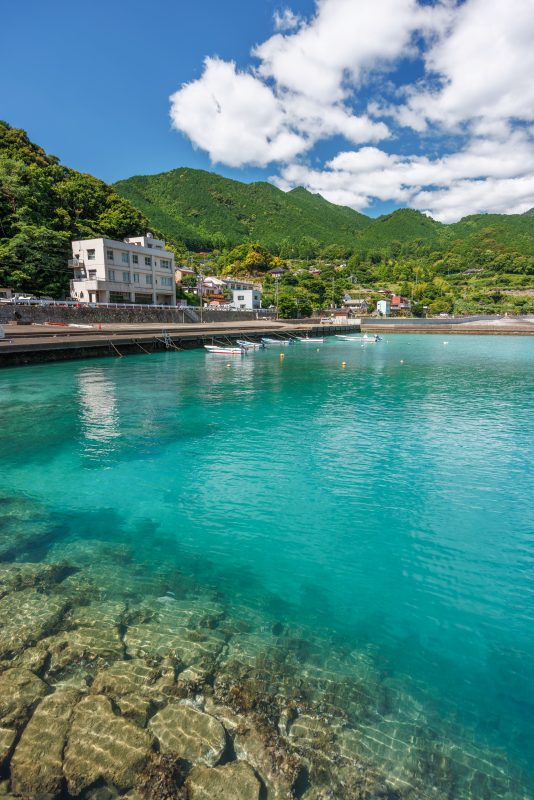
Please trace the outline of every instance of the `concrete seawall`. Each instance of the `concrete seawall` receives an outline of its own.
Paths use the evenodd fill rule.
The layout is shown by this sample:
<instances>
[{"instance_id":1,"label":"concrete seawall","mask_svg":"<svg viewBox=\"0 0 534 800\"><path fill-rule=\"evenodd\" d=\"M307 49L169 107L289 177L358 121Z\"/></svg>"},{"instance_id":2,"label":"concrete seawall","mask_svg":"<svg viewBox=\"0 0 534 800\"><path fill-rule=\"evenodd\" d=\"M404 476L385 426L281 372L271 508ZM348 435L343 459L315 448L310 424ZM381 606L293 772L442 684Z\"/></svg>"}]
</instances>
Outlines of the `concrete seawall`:
<instances>
[{"instance_id":1,"label":"concrete seawall","mask_svg":"<svg viewBox=\"0 0 534 800\"><path fill-rule=\"evenodd\" d=\"M182 324L199 322L199 310L191 308L153 308L149 306L132 308L127 306L114 308L69 305L67 306L45 305L1 304L0 309L0 325L16 321L26 324L35 324L49 322L59 322L84 324L101 323L163 323ZM206 323L249 321L257 319L256 312L248 311L221 311L206 309L201 316ZM263 310L259 313L259 320L274 318L274 312Z\"/></svg>"},{"instance_id":2,"label":"concrete seawall","mask_svg":"<svg viewBox=\"0 0 534 800\"><path fill-rule=\"evenodd\" d=\"M404 333L490 335L534 335L534 316L499 317L494 315L474 315L463 317L429 318L385 318L363 317L361 321L361 329L365 332L375 332L383 334Z\"/></svg>"},{"instance_id":3,"label":"concrete seawall","mask_svg":"<svg viewBox=\"0 0 534 800\"><path fill-rule=\"evenodd\" d=\"M289 338L293 336L327 336L339 333L354 333L360 330L359 325L344 326L288 325L277 322L248 321L234 324L230 323L176 326L144 325L102 325L90 330L45 326L28 326L10 325L6 327L5 339L0 341L0 366L15 366L66 360L102 357L120 357L132 354L148 354L165 350L180 351L202 347L206 344L230 345L238 339L258 341L264 336L278 338Z\"/></svg>"}]
</instances>

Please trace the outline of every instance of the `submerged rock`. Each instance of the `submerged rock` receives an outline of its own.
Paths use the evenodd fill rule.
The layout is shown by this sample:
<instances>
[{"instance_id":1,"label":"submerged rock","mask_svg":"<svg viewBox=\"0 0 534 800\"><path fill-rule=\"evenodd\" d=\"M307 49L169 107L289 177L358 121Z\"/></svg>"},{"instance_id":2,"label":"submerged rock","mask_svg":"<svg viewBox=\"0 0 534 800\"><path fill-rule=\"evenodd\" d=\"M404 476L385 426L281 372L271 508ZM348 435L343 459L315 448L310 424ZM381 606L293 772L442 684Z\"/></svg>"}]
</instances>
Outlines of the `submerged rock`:
<instances>
[{"instance_id":1,"label":"submerged rock","mask_svg":"<svg viewBox=\"0 0 534 800\"><path fill-rule=\"evenodd\" d=\"M95 677L92 688L93 692L110 696L115 700L125 695L138 694L143 697L151 698L158 693L158 682L166 670L158 666L151 666L142 659L118 660L108 668L99 670Z\"/></svg>"},{"instance_id":2,"label":"submerged rock","mask_svg":"<svg viewBox=\"0 0 534 800\"><path fill-rule=\"evenodd\" d=\"M77 608L70 612L65 619L65 623L71 629L62 631L48 638L41 643L48 651L50 658L47 674L53 678L67 674L74 669L86 667L89 671L99 666L106 665L124 656L124 649L119 626L125 607L122 603L97 603L85 607Z\"/></svg>"},{"instance_id":3,"label":"submerged rock","mask_svg":"<svg viewBox=\"0 0 534 800\"><path fill-rule=\"evenodd\" d=\"M218 763L226 747L226 735L225 730L221 723L213 717L188 705L171 703L155 715L149 722L149 727L158 739L161 753L173 753L195 764L203 763L210 767Z\"/></svg>"},{"instance_id":4,"label":"submerged rock","mask_svg":"<svg viewBox=\"0 0 534 800\"><path fill-rule=\"evenodd\" d=\"M79 698L79 693L73 689L57 692L44 698L37 708L25 729L17 746L11 762L12 791L25 797L37 797L41 800L51 800L60 793L63 781L62 763L64 746L73 710Z\"/></svg>"},{"instance_id":5,"label":"submerged rock","mask_svg":"<svg viewBox=\"0 0 534 800\"><path fill-rule=\"evenodd\" d=\"M10 593L0 600L0 658L7 658L19 652L27 646L36 642L56 629L66 610L67 604L64 600L41 593L32 588Z\"/></svg>"},{"instance_id":6,"label":"submerged rock","mask_svg":"<svg viewBox=\"0 0 534 800\"><path fill-rule=\"evenodd\" d=\"M110 700L101 695L91 695L81 700L75 708L64 756L63 770L67 783L69 793L75 795L100 780L113 786L122 791L132 788L147 762L152 748L152 739L149 734L130 721L114 714Z\"/></svg>"},{"instance_id":7,"label":"submerged rock","mask_svg":"<svg viewBox=\"0 0 534 800\"><path fill-rule=\"evenodd\" d=\"M289 800L293 795L292 789L300 771L300 760L285 746L283 742L273 737L270 741L265 741L263 736L253 726L237 734L234 740L234 748L237 758L250 764L262 779L266 789L266 800Z\"/></svg>"},{"instance_id":8,"label":"submerged rock","mask_svg":"<svg viewBox=\"0 0 534 800\"><path fill-rule=\"evenodd\" d=\"M3 727L12 728L19 728L26 722L37 703L48 693L49 687L31 671L21 668L13 668L0 673L0 723Z\"/></svg>"},{"instance_id":9,"label":"submerged rock","mask_svg":"<svg viewBox=\"0 0 534 800\"><path fill-rule=\"evenodd\" d=\"M34 548L42 544L51 537L52 531L48 521L46 509L38 504L26 498L0 498L0 559L4 560L16 556L26 555Z\"/></svg>"},{"instance_id":10,"label":"submerged rock","mask_svg":"<svg viewBox=\"0 0 534 800\"><path fill-rule=\"evenodd\" d=\"M14 743L17 735L16 730L7 728L0 728L0 770L2 770L7 763Z\"/></svg>"},{"instance_id":11,"label":"submerged rock","mask_svg":"<svg viewBox=\"0 0 534 800\"><path fill-rule=\"evenodd\" d=\"M199 765L193 768L186 782L186 786L189 800L259 800L261 785L251 767L244 762L233 762L220 767L211 768Z\"/></svg>"},{"instance_id":12,"label":"submerged rock","mask_svg":"<svg viewBox=\"0 0 534 800\"><path fill-rule=\"evenodd\" d=\"M48 589L62 579L68 572L68 568L61 564L29 563L20 563L0 564L0 598L12 592L34 587L41 589Z\"/></svg>"}]
</instances>

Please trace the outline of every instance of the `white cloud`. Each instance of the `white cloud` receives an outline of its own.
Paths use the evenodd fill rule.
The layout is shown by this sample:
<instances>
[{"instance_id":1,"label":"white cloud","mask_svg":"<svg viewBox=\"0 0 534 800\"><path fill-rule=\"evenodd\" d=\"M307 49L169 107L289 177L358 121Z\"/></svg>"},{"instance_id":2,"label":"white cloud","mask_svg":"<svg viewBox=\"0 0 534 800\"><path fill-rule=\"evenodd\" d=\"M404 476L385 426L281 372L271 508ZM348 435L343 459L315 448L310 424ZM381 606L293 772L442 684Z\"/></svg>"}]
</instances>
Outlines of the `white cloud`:
<instances>
[{"instance_id":1,"label":"white cloud","mask_svg":"<svg viewBox=\"0 0 534 800\"><path fill-rule=\"evenodd\" d=\"M187 135L194 145L207 151L213 162L220 162L236 167L245 164L264 166L271 161L286 161L305 151L311 144L292 130L285 110L270 88L252 75L237 71L235 65L215 58L207 58L202 78L185 85L171 97L171 118L173 126Z\"/></svg>"},{"instance_id":2,"label":"white cloud","mask_svg":"<svg viewBox=\"0 0 534 800\"><path fill-rule=\"evenodd\" d=\"M273 17L274 24L277 31L286 31L293 30L301 25L302 18L294 13L290 8L286 8L281 11L276 10Z\"/></svg>"},{"instance_id":3,"label":"white cloud","mask_svg":"<svg viewBox=\"0 0 534 800\"><path fill-rule=\"evenodd\" d=\"M255 70L239 73L233 64L214 58L206 58L203 75L197 80L182 86L171 98L171 118L173 126L187 135L195 146L207 150L212 161L234 166L249 164L264 165L272 161L285 162L308 150L320 139L340 135L354 144L377 142L389 136L389 128L383 120L372 120L368 115L355 113L352 102L355 89L367 70L392 62L411 48L411 37L416 29L431 29L439 15L437 9L421 6L414 0L317 0L317 12L310 22L304 22L289 9L275 13L275 25L281 31L254 49L253 54L260 62Z\"/></svg>"},{"instance_id":4,"label":"white cloud","mask_svg":"<svg viewBox=\"0 0 534 800\"><path fill-rule=\"evenodd\" d=\"M430 159L424 156L403 156L387 153L375 147L368 147L340 153L320 170L314 170L302 165L288 165L274 181L280 188L289 189L297 185L302 185L334 202L340 202L360 210L367 208L375 198L379 200L393 200L426 212L444 222L452 222L468 214L480 212L521 213L534 205L534 148L532 139L526 131L507 130L507 135L492 139L474 138L463 150L440 158Z\"/></svg>"},{"instance_id":5,"label":"white cloud","mask_svg":"<svg viewBox=\"0 0 534 800\"><path fill-rule=\"evenodd\" d=\"M534 6L533 0L468 0L456 8L437 40L425 55L427 75L438 77L439 89L411 88L407 105L400 112L400 121L419 130L428 121L449 127L477 119L489 122L509 119L534 120Z\"/></svg>"},{"instance_id":6,"label":"white cloud","mask_svg":"<svg viewBox=\"0 0 534 800\"><path fill-rule=\"evenodd\" d=\"M289 35L277 34L255 48L254 53L260 60L259 74L265 78L274 80L277 86L314 99L322 103L339 102L348 96L347 84L358 85L364 72L378 66L383 67L409 50L413 32L433 26L433 15L439 11L420 6L416 0L322 0L317 0L317 12L311 22L301 25L296 33Z\"/></svg>"},{"instance_id":7,"label":"white cloud","mask_svg":"<svg viewBox=\"0 0 534 800\"><path fill-rule=\"evenodd\" d=\"M275 34L252 50L256 62L240 72L233 63L207 57L201 77L181 87L171 98L171 124L190 138L194 146L205 150L213 162L232 166L281 164L280 172L270 180L285 189L301 184L335 202L365 210L375 199L411 205L447 222L477 211L523 211L534 206L534 8L534 0L442 0L422 4L422 0L316 0L315 15L306 21L286 7L274 13ZM403 59L417 57L425 73L410 85L399 87L402 70L371 99L362 92L390 70L393 74ZM441 156L394 154L373 146L386 139L400 138L399 150L407 151L405 126L420 134L420 150L439 154L446 133L448 150L459 140L457 151ZM343 136L349 147L315 170L303 162L318 141Z\"/></svg>"}]
</instances>

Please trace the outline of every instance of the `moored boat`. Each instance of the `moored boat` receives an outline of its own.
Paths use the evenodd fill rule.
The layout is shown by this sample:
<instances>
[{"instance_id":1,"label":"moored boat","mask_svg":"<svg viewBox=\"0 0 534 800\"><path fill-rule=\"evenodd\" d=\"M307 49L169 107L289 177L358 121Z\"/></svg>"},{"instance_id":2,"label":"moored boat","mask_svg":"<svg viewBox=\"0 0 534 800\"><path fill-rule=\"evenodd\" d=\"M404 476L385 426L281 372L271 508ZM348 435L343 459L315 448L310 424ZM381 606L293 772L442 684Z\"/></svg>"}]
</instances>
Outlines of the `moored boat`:
<instances>
[{"instance_id":1,"label":"moored boat","mask_svg":"<svg viewBox=\"0 0 534 800\"><path fill-rule=\"evenodd\" d=\"M363 343L377 343L377 342L382 340L382 336L381 338L378 334L372 334L370 335L366 333L362 338Z\"/></svg>"},{"instance_id":2,"label":"moored boat","mask_svg":"<svg viewBox=\"0 0 534 800\"><path fill-rule=\"evenodd\" d=\"M311 337L308 336L304 337L296 337L297 341L305 343L323 343L324 341L324 337Z\"/></svg>"},{"instance_id":3,"label":"moored boat","mask_svg":"<svg viewBox=\"0 0 534 800\"><path fill-rule=\"evenodd\" d=\"M261 341L266 345L271 346L275 345L282 346L287 346L290 344L290 340L286 339L278 339L266 337L263 337Z\"/></svg>"},{"instance_id":4,"label":"moored boat","mask_svg":"<svg viewBox=\"0 0 534 800\"><path fill-rule=\"evenodd\" d=\"M347 335L343 335L337 334L336 337L342 340L357 343L376 343L383 339L377 334L371 334L373 335L365 334L362 336Z\"/></svg>"},{"instance_id":5,"label":"moored boat","mask_svg":"<svg viewBox=\"0 0 534 800\"><path fill-rule=\"evenodd\" d=\"M237 340L236 343L241 347L247 349L253 350L262 349L265 345L261 342L254 342L246 340Z\"/></svg>"},{"instance_id":6,"label":"moored boat","mask_svg":"<svg viewBox=\"0 0 534 800\"><path fill-rule=\"evenodd\" d=\"M208 352L212 354L229 355L241 355L246 352L245 348L239 347L226 347L211 345L204 345L204 347Z\"/></svg>"}]
</instances>

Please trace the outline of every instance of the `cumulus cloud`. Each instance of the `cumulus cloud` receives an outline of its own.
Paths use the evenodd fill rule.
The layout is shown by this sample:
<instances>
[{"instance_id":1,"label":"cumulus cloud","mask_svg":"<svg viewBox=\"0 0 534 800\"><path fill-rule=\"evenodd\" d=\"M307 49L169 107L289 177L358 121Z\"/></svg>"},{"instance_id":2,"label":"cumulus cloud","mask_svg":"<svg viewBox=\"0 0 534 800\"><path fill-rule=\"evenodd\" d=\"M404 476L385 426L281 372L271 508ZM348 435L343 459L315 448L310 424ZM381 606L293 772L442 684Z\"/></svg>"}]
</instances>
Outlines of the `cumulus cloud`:
<instances>
[{"instance_id":1,"label":"cumulus cloud","mask_svg":"<svg viewBox=\"0 0 534 800\"><path fill-rule=\"evenodd\" d=\"M171 124L209 154L212 162L232 166L280 164L279 171L271 180L285 190L301 184L335 202L365 210L375 200L409 204L447 222L477 211L523 211L534 205L534 47L534 0L484 0L317 0L314 16L304 20L287 7L274 13L275 34L253 49L251 65L240 72L232 62L207 57L201 77L184 85L171 96ZM305 159L317 156L316 143L341 136L348 147L318 168L311 168ZM406 62L418 65L412 83L403 83ZM435 155L402 155L391 152L394 147L406 154L408 142L417 150ZM389 138L388 152L375 145Z\"/></svg>"},{"instance_id":2,"label":"cumulus cloud","mask_svg":"<svg viewBox=\"0 0 534 800\"><path fill-rule=\"evenodd\" d=\"M413 36L417 31L428 35L442 30L449 17L449 4L440 2L435 5L422 5L416 0L317 0L317 12L310 22L301 24L296 32L290 35L277 34L255 48L253 53L261 61L258 71L264 78L274 80L276 85L324 103L347 99L360 84L370 70L377 68L383 70L394 63L396 59L413 51Z\"/></svg>"},{"instance_id":3,"label":"cumulus cloud","mask_svg":"<svg viewBox=\"0 0 534 800\"><path fill-rule=\"evenodd\" d=\"M534 120L534 46L534 0L514 0L513 4L505 0L468 0L456 8L440 35L424 56L427 76L437 81L438 85L432 89L424 86L409 89L409 101L399 112L400 121L420 130L429 121L449 128L476 119L491 122L510 119Z\"/></svg>"},{"instance_id":4,"label":"cumulus cloud","mask_svg":"<svg viewBox=\"0 0 534 800\"><path fill-rule=\"evenodd\" d=\"M226 62L216 58L207 58L202 78L185 85L171 97L171 116L174 127L188 135L194 145L207 151L213 162L221 162L233 167L248 164L263 166L272 161L287 161L310 147L310 142L293 130L283 105L268 86L250 74L237 71L235 64Z\"/></svg>"},{"instance_id":5,"label":"cumulus cloud","mask_svg":"<svg viewBox=\"0 0 534 800\"><path fill-rule=\"evenodd\" d=\"M171 118L173 126L187 135L195 146L206 150L213 161L235 166L250 164L263 165L272 161L286 161L308 150L320 139L341 135L353 144L377 142L389 136L389 128L384 120L374 121L367 113L355 113L353 102L358 85L366 71L378 66L382 68L411 49L411 38L416 30L429 30L435 26L438 13L433 7L421 6L415 0L318 0L316 15L306 23L288 9L275 13L275 25L281 31L253 50L259 64L245 72L238 72L233 64L207 57L201 78L181 87L171 98ZM265 136L261 130L265 116L274 112L273 123ZM248 102L265 105L265 114L255 107L250 108Z\"/></svg>"},{"instance_id":6,"label":"cumulus cloud","mask_svg":"<svg viewBox=\"0 0 534 800\"><path fill-rule=\"evenodd\" d=\"M522 213L532 207L534 195L534 148L528 132L508 130L507 136L491 139L475 137L463 150L443 157L431 159L424 156L390 154L375 147L366 147L359 150L342 152L328 162L323 169L315 170L300 164L287 165L273 181L280 187L287 190L297 185L302 185L334 202L350 206L358 210L366 210L374 199L392 200L426 212L444 222L452 222L468 214L481 212L510 213Z\"/></svg>"},{"instance_id":7,"label":"cumulus cloud","mask_svg":"<svg viewBox=\"0 0 534 800\"><path fill-rule=\"evenodd\" d=\"M274 24L277 31L287 31L292 30L298 27L302 21L301 17L288 8L286 8L281 11L276 10L273 17Z\"/></svg>"}]
</instances>

